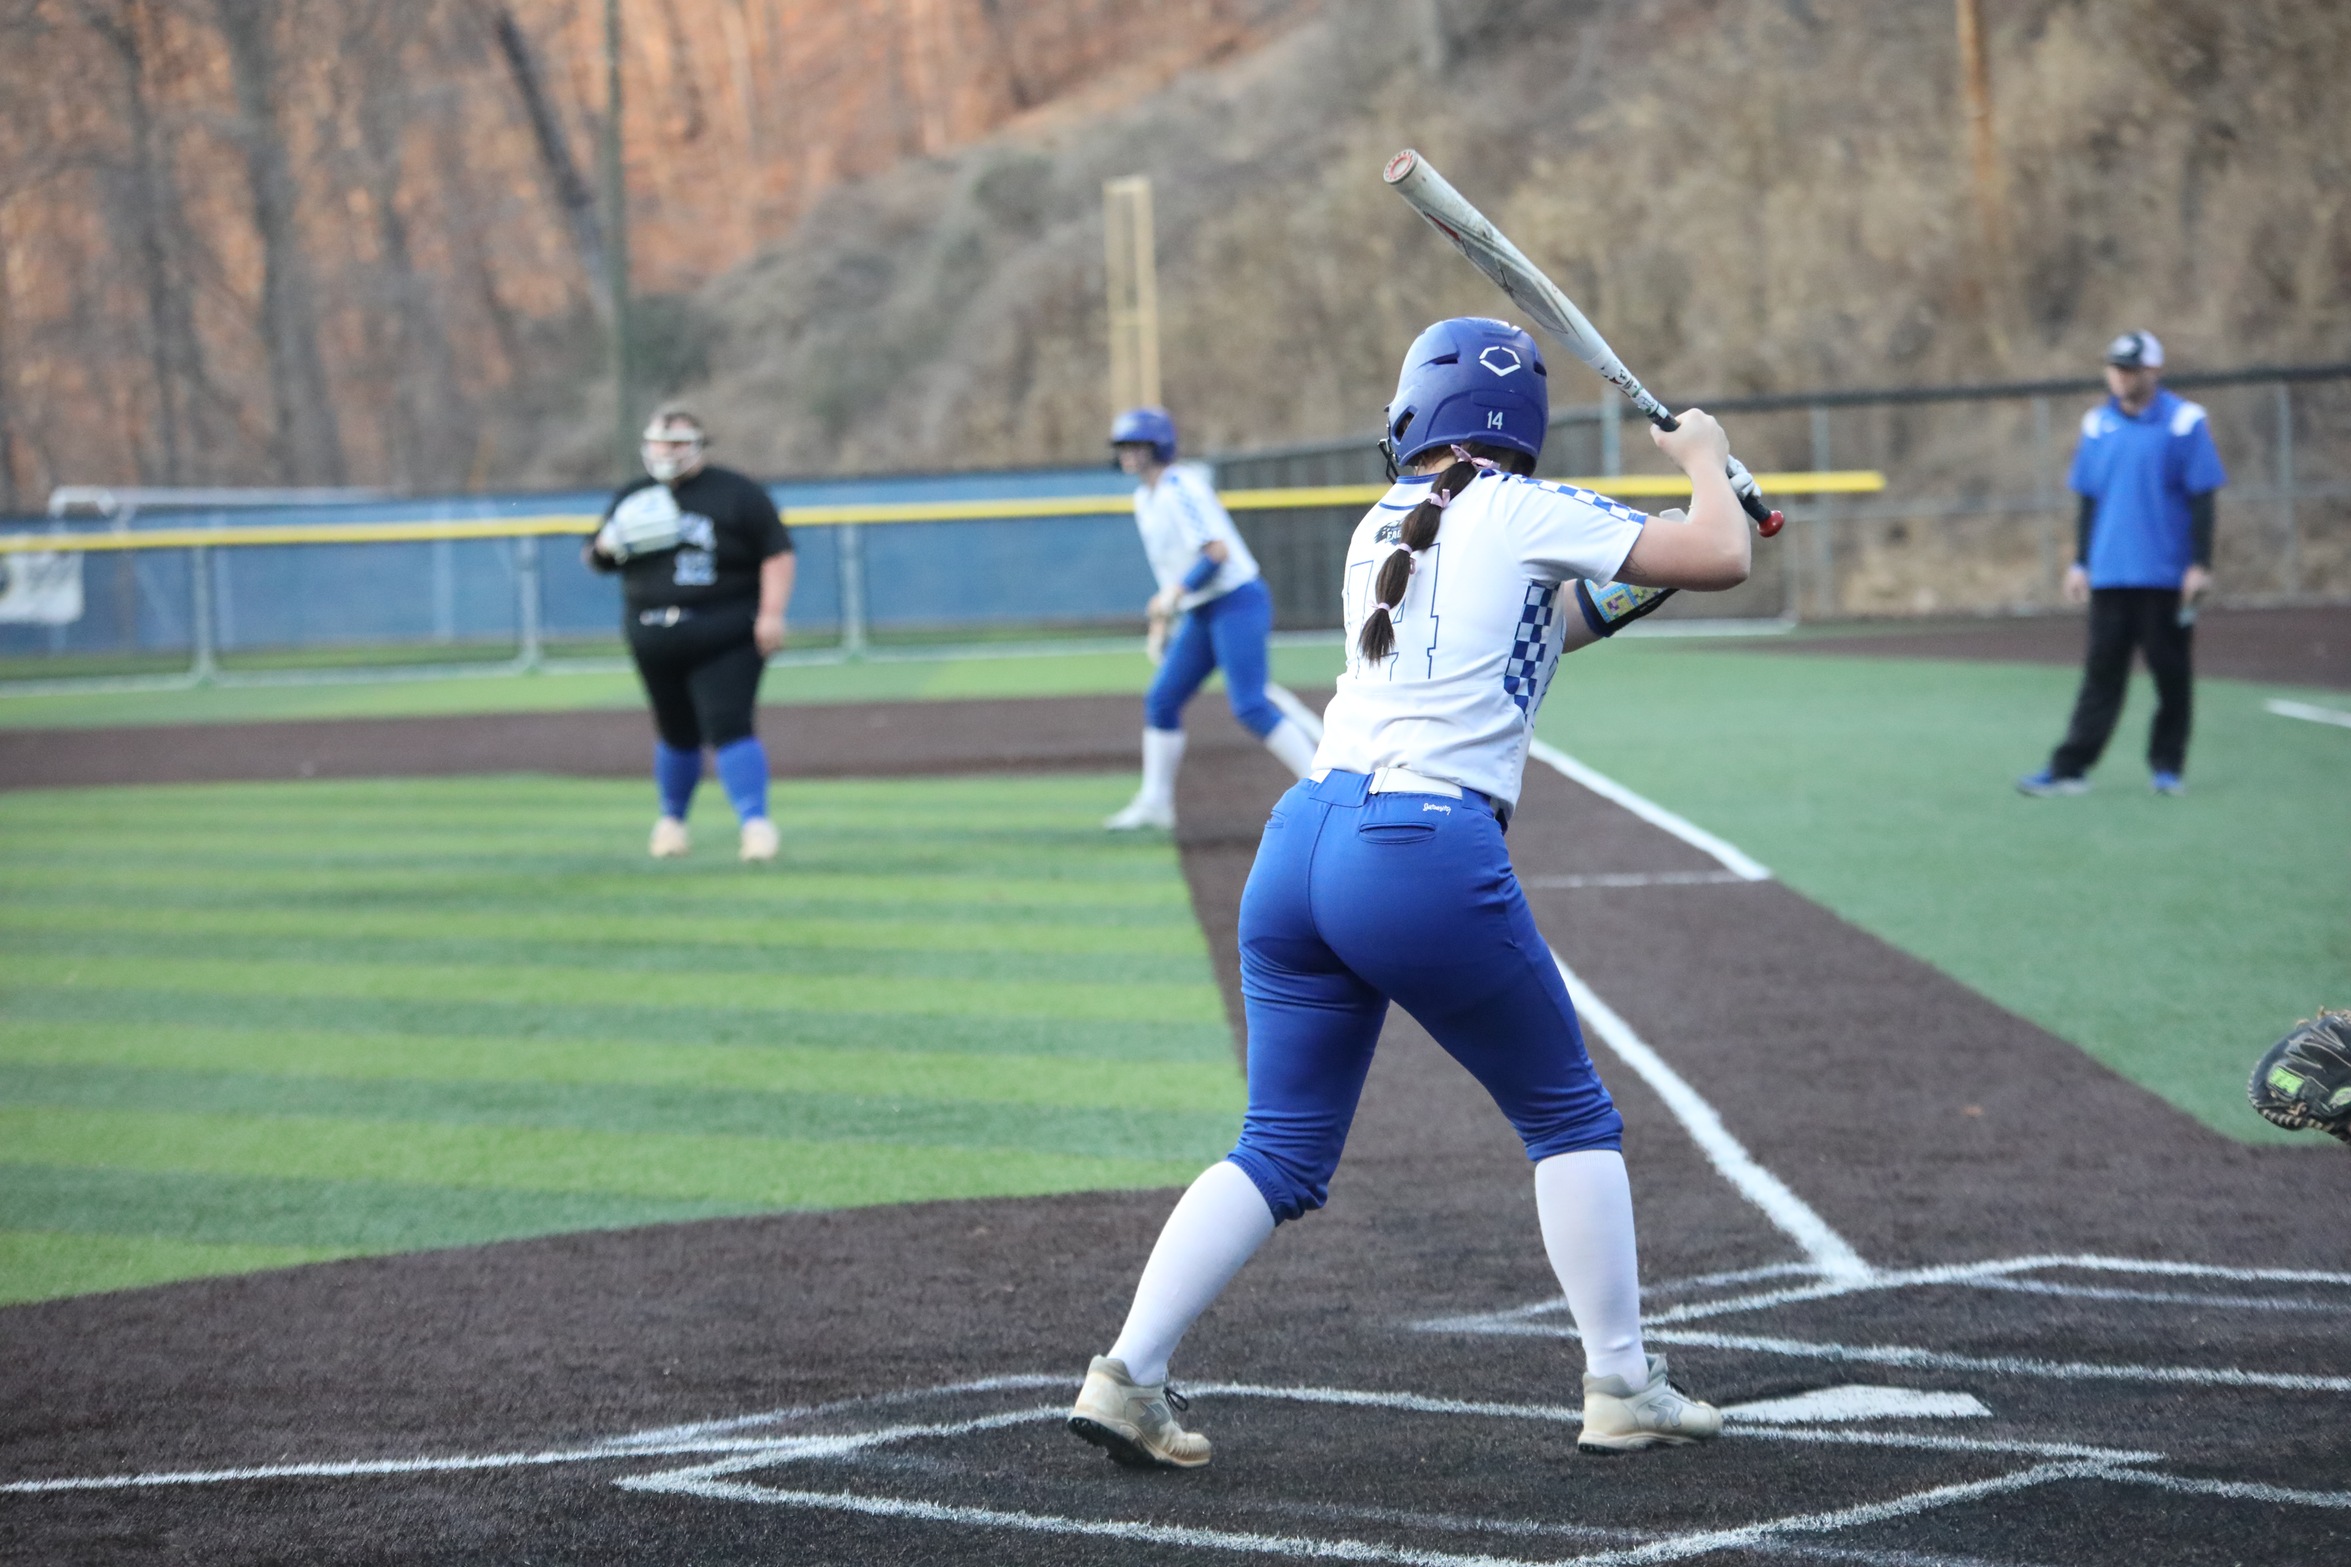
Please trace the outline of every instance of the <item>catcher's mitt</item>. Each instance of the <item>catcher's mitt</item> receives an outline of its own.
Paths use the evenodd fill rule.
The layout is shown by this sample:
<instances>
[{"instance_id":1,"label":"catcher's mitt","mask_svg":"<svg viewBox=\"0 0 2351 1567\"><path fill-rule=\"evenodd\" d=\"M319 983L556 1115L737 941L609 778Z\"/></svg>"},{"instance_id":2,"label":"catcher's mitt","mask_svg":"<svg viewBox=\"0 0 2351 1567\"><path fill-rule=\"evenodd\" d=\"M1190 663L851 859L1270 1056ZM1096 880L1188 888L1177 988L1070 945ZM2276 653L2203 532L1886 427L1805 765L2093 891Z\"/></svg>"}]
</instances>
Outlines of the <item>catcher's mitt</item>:
<instances>
[{"instance_id":1,"label":"catcher's mitt","mask_svg":"<svg viewBox=\"0 0 2351 1567\"><path fill-rule=\"evenodd\" d=\"M2302 1022L2267 1050L2256 1065L2248 1085L2248 1096L2253 1109L2273 1123L2289 1129L2321 1129L2351 1145L2351 1011L2323 1009L2315 1019Z\"/></svg>"},{"instance_id":2,"label":"catcher's mitt","mask_svg":"<svg viewBox=\"0 0 2351 1567\"><path fill-rule=\"evenodd\" d=\"M684 518L671 490L665 485L656 483L633 491L617 505L598 533L596 543L612 559L623 562L636 557L676 548L682 542Z\"/></svg>"}]
</instances>

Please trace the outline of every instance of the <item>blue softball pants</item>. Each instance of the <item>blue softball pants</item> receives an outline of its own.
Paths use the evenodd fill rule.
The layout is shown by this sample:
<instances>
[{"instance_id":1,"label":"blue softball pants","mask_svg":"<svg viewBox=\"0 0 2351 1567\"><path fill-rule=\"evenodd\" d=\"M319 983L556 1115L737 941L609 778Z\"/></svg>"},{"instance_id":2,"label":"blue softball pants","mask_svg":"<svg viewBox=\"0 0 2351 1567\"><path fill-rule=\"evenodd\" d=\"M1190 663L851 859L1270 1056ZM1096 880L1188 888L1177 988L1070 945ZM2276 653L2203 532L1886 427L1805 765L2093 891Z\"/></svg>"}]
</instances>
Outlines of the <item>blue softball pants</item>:
<instances>
[{"instance_id":1,"label":"blue softball pants","mask_svg":"<svg viewBox=\"0 0 2351 1567\"><path fill-rule=\"evenodd\" d=\"M1620 1147L1622 1120L1590 1061L1566 987L1515 879L1499 823L1481 797L1369 792L1366 775L1336 771L1292 787L1272 812L1242 898L1239 929L1247 1030L1248 1109L1232 1161L1251 1177L1279 1221L1324 1205L1390 1001L1402 1007L1484 1086L1521 1137L1531 1161L1582 1149Z\"/></svg>"},{"instance_id":2,"label":"blue softball pants","mask_svg":"<svg viewBox=\"0 0 2351 1567\"><path fill-rule=\"evenodd\" d=\"M1221 667L1234 717L1261 739L1281 722L1281 714L1264 695L1267 678L1267 642L1273 611L1271 596L1261 579L1254 579L1187 612L1171 639L1146 700L1146 722L1156 730L1180 729L1182 710L1212 672Z\"/></svg>"}]
</instances>

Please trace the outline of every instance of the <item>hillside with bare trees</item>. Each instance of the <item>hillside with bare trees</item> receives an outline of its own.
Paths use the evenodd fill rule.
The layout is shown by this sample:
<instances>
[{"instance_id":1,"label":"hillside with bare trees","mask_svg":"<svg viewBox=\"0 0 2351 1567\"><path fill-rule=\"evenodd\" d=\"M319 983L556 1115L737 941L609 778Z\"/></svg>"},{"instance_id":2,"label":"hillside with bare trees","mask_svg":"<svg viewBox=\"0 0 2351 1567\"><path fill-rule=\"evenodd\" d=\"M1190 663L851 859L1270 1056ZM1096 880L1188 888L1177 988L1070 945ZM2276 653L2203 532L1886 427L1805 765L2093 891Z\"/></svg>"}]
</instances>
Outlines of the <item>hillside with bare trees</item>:
<instances>
[{"instance_id":1,"label":"hillside with bare trees","mask_svg":"<svg viewBox=\"0 0 2351 1567\"><path fill-rule=\"evenodd\" d=\"M603 7L578 0L0 0L0 511L33 503L55 482L382 484L444 489L514 478L545 425L576 413L576 388L601 368L605 225L594 182L604 103ZM1148 92L1182 67L1247 46L1286 8L1259 0L624 0L622 74L632 270L642 301L639 356L656 383L693 372L693 349L677 329L681 295L791 234L809 204L831 188L952 151L1006 123Z\"/></svg>"},{"instance_id":2,"label":"hillside with bare trees","mask_svg":"<svg viewBox=\"0 0 2351 1567\"><path fill-rule=\"evenodd\" d=\"M2154 325L2191 367L2351 356L2351 9L2274 0L1983 0L1990 163L1973 164L1951 8L1842 0L1372 0L1005 4L968 0L628 0L629 184L647 398L682 389L709 403L733 461L776 472L1091 459L1104 413L1100 182L1145 172L1157 190L1167 389L1198 445L1243 446L1353 434L1374 422L1401 342L1437 313L1494 309L1494 296L1378 185L1387 153L1419 144L1564 280L1654 384L1691 393L2084 373L2121 324ZM600 8L541 0L18 0L8 43L0 445L18 501L56 479L353 480L423 487L599 478L610 471L612 413L592 286L600 232L589 180L600 83Z\"/></svg>"}]
</instances>

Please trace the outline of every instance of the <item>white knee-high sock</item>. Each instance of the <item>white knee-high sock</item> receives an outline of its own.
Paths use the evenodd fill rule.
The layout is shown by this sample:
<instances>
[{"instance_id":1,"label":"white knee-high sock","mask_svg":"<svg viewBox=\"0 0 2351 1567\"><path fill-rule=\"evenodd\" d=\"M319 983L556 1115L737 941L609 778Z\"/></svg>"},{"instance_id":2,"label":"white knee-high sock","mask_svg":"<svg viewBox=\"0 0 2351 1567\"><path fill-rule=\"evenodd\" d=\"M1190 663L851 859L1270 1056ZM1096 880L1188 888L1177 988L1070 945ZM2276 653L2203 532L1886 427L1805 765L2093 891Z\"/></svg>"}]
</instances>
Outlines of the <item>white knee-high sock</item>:
<instances>
[{"instance_id":1,"label":"white knee-high sock","mask_svg":"<svg viewBox=\"0 0 2351 1567\"><path fill-rule=\"evenodd\" d=\"M1556 1155L1538 1162L1534 1173L1542 1240L1583 1341L1589 1375L1623 1376L1636 1390L1646 1383L1648 1373L1640 1325L1637 1252L1629 1181L1621 1153L1612 1149L1589 1149Z\"/></svg>"},{"instance_id":2,"label":"white knee-high sock","mask_svg":"<svg viewBox=\"0 0 2351 1567\"><path fill-rule=\"evenodd\" d=\"M1141 1277L1130 1312L1109 1356L1123 1361L1135 1382L1148 1385L1166 1380L1168 1359L1194 1320L1205 1311L1276 1227L1273 1214L1251 1178L1231 1161L1219 1161L1194 1181L1169 1217Z\"/></svg>"},{"instance_id":3,"label":"white knee-high sock","mask_svg":"<svg viewBox=\"0 0 2351 1567\"><path fill-rule=\"evenodd\" d=\"M1263 745L1298 777L1305 777L1312 769L1317 746L1294 721L1284 717L1263 739Z\"/></svg>"},{"instance_id":4,"label":"white knee-high sock","mask_svg":"<svg viewBox=\"0 0 2351 1567\"><path fill-rule=\"evenodd\" d=\"M1141 797L1154 804L1173 807L1176 777L1185 747L1186 735L1182 729L1164 730L1146 727L1142 737L1142 774Z\"/></svg>"}]
</instances>

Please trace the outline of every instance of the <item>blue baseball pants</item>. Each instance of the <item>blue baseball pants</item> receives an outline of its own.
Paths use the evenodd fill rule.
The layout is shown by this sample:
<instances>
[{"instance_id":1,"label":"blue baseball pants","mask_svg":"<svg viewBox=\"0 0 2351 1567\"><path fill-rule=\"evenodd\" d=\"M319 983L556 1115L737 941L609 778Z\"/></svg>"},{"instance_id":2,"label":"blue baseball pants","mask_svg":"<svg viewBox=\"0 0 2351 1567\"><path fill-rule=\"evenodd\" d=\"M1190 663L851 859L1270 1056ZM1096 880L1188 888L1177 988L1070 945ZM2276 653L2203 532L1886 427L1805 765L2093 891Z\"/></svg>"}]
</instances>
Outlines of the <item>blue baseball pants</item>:
<instances>
[{"instance_id":1,"label":"blue baseball pants","mask_svg":"<svg viewBox=\"0 0 2351 1567\"><path fill-rule=\"evenodd\" d=\"M1536 1161L1569 1151L1620 1147L1622 1122L1587 1053L1567 990L1514 876L1498 821L1475 794L1459 800L1424 794L1370 794L1363 774L1332 771L1320 781L1302 780L1281 799L1267 824L1240 909L1240 948L1248 1037L1248 1109L1232 1161L1251 1177L1279 1221L1324 1205L1390 1000L1403 1008L1486 1088Z\"/></svg>"},{"instance_id":2,"label":"blue baseball pants","mask_svg":"<svg viewBox=\"0 0 2351 1567\"><path fill-rule=\"evenodd\" d=\"M1164 731L1182 728L1182 710L1212 672L1221 667L1234 717L1261 739L1278 725L1282 716L1265 695L1267 676L1267 637L1271 628L1273 605L1262 579L1254 579L1188 612L1170 640L1146 701L1147 726Z\"/></svg>"}]
</instances>

